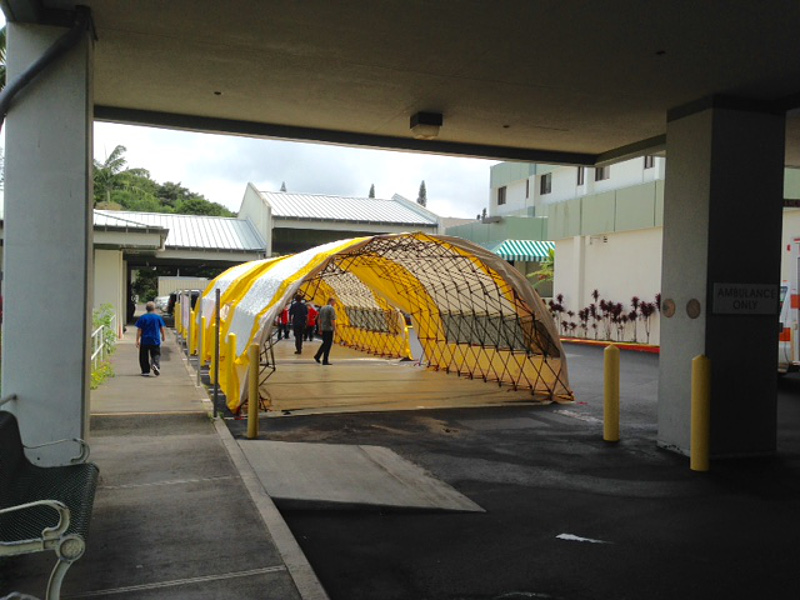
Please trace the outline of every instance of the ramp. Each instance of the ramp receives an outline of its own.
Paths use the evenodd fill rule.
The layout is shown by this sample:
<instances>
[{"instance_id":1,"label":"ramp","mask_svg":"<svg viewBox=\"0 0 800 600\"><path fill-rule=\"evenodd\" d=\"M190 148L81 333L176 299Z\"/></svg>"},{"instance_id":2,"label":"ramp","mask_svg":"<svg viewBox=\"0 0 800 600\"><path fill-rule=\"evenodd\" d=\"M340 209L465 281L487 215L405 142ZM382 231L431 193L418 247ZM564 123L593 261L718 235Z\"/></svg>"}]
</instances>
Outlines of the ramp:
<instances>
[{"instance_id":1,"label":"ramp","mask_svg":"<svg viewBox=\"0 0 800 600\"><path fill-rule=\"evenodd\" d=\"M281 509L345 510L375 508L409 511L485 512L482 508L445 483L433 477L417 465L404 459L388 448L375 446L298 443L253 440L238 442L267 492Z\"/></svg>"}]
</instances>

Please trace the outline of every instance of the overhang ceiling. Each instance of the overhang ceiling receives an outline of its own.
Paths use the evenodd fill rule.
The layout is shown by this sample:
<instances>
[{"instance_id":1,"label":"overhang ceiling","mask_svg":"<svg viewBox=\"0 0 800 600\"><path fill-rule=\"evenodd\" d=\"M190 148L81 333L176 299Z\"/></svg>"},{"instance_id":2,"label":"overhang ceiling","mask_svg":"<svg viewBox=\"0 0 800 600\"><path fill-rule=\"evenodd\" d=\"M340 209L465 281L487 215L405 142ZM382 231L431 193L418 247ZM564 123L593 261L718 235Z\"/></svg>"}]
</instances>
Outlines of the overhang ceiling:
<instances>
[{"instance_id":1,"label":"overhang ceiling","mask_svg":"<svg viewBox=\"0 0 800 600\"><path fill-rule=\"evenodd\" d=\"M588 164L663 149L668 111L713 96L730 96L780 111L800 106L800 4L794 0L701 0L576 2L519 0L379 0L161 1L83 0L92 12L97 36L94 79L97 118L194 129L524 160ZM418 111L442 112L445 120L437 141L412 140L408 118ZM32 20L40 3L30 0L2 0L8 20ZM791 116L787 130L787 164L800 166L800 124ZM49 0L43 8L72 9L73 2Z\"/></svg>"}]
</instances>

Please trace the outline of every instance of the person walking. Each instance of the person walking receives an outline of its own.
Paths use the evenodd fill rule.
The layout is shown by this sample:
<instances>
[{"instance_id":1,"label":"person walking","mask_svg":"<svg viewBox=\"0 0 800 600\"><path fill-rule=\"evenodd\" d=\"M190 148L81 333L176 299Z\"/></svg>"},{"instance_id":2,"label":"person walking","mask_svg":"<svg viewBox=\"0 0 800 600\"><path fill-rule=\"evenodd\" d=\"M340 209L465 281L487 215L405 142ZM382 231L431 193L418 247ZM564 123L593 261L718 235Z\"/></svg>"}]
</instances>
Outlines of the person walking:
<instances>
[{"instance_id":1,"label":"person walking","mask_svg":"<svg viewBox=\"0 0 800 600\"><path fill-rule=\"evenodd\" d=\"M296 349L295 354L301 354L303 341L305 334L306 324L308 316L308 309L300 294L297 294L289 310L289 315L291 320L294 336Z\"/></svg>"},{"instance_id":2,"label":"person walking","mask_svg":"<svg viewBox=\"0 0 800 600\"><path fill-rule=\"evenodd\" d=\"M330 365L329 356L335 334L336 318L335 306L336 302L334 298L330 298L325 306L320 309L318 317L318 322L322 337L322 343L314 357L317 363L320 363L320 357L323 365Z\"/></svg>"},{"instance_id":3,"label":"person walking","mask_svg":"<svg viewBox=\"0 0 800 600\"><path fill-rule=\"evenodd\" d=\"M278 318L278 342L283 338L288 339L289 337L289 306L287 305L281 312Z\"/></svg>"},{"instance_id":4,"label":"person walking","mask_svg":"<svg viewBox=\"0 0 800 600\"><path fill-rule=\"evenodd\" d=\"M308 304L308 317L306 329L306 341L313 341L314 339L318 314L318 310L316 308L313 304Z\"/></svg>"},{"instance_id":5,"label":"person walking","mask_svg":"<svg viewBox=\"0 0 800 600\"><path fill-rule=\"evenodd\" d=\"M139 360L142 376L149 376L151 371L158 377L160 373L161 342L165 340L165 323L161 316L155 313L155 303L151 301L146 303L146 313L139 318L135 324L137 328L136 346L139 350Z\"/></svg>"}]
</instances>

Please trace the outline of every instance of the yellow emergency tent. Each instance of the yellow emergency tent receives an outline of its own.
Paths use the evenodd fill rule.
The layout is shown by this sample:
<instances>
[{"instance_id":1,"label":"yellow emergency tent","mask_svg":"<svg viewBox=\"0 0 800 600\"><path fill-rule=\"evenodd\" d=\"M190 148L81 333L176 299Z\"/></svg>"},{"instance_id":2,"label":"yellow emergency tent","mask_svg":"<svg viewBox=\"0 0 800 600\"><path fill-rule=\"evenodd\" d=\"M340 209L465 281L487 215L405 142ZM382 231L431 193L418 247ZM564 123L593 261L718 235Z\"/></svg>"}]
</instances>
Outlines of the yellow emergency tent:
<instances>
[{"instance_id":1,"label":"yellow emergency tent","mask_svg":"<svg viewBox=\"0 0 800 600\"><path fill-rule=\"evenodd\" d=\"M198 326L206 315L202 359L209 360L213 351L214 311L216 290L220 289L220 384L232 411L239 412L247 389L248 346L258 343L264 360L272 341L274 319L298 292L308 301L322 306L332 297L336 299L337 325L336 342L376 355L400 358L407 356L409 346L405 337L405 315L411 316L429 368L528 390L536 400L571 402L566 360L552 317L540 297L518 271L496 255L472 243L458 238L409 232L350 239L325 244L294 255L246 263L231 268L209 284L202 297L196 315ZM261 397L268 397L266 383L260 380Z\"/></svg>"}]
</instances>

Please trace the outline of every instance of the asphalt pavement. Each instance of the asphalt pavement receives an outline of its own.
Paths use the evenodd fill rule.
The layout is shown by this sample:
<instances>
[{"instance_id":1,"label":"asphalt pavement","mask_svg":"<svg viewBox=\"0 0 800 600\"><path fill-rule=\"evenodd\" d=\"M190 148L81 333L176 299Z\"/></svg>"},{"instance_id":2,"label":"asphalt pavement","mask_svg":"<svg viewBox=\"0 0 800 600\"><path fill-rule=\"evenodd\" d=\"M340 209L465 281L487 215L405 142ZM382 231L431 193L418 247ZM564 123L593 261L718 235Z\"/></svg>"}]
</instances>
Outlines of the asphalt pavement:
<instances>
[{"instance_id":1,"label":"asphalt pavement","mask_svg":"<svg viewBox=\"0 0 800 600\"><path fill-rule=\"evenodd\" d=\"M570 405L484 407L299 416L262 420L261 440L329 444L364 444L386 447L419 466L485 509L486 513L457 513L367 508L349 511L299 510L276 503L332 600L509 600L543 598L568 600L746 598L793 599L800 597L800 582L796 575L800 536L800 377L792 375L780 381L778 457L713 463L710 473L690 472L687 458L656 448L657 355L624 352L621 363L621 441L615 445L602 442L602 349L567 344L571 381L577 401ZM227 422L235 438L244 435L244 422Z\"/></svg>"}]
</instances>

